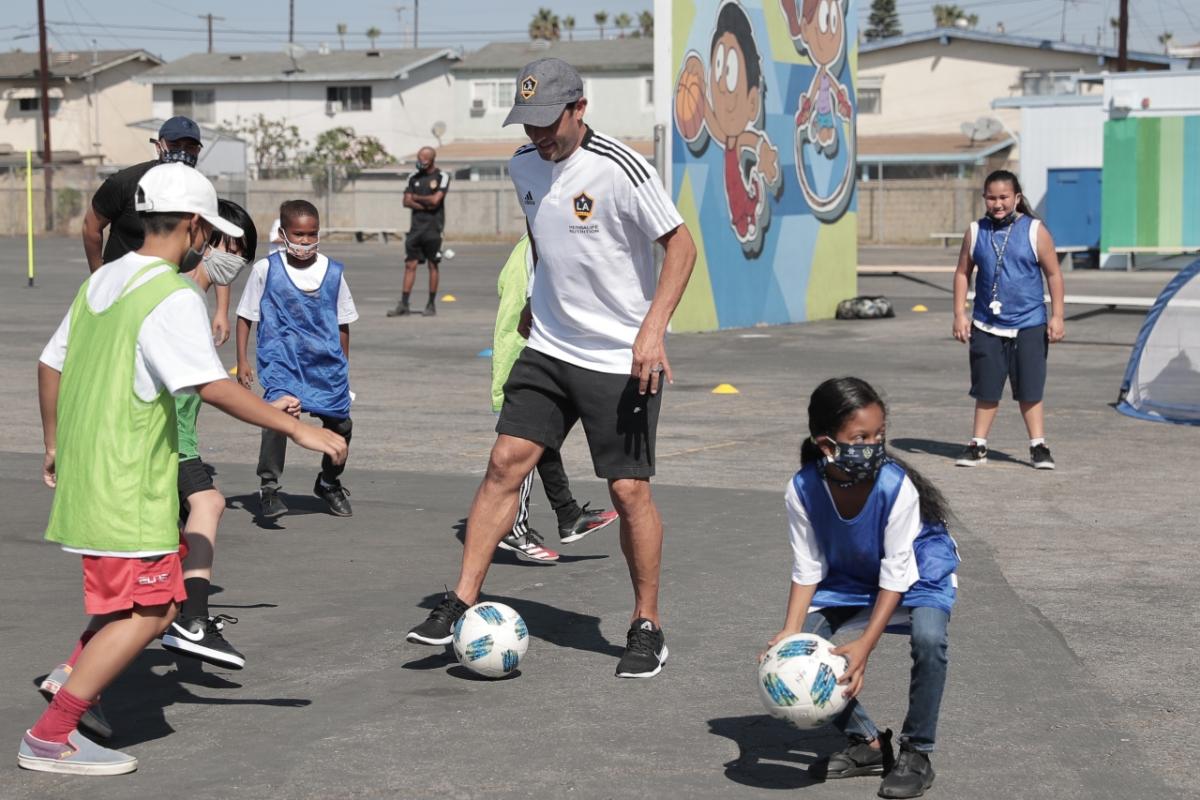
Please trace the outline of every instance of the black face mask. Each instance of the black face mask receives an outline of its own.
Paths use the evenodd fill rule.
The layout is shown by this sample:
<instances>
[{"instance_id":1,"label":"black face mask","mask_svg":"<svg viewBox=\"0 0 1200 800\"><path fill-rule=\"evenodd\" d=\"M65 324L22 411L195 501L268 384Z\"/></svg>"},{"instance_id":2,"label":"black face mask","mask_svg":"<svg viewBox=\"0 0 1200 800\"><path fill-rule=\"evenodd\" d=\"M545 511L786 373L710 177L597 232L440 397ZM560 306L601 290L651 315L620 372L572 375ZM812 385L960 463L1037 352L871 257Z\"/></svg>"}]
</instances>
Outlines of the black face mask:
<instances>
[{"instance_id":1,"label":"black face mask","mask_svg":"<svg viewBox=\"0 0 1200 800\"><path fill-rule=\"evenodd\" d=\"M179 272L184 273L191 272L200 264L203 258L203 252L197 251L190 246L182 258L179 265Z\"/></svg>"},{"instance_id":2,"label":"black face mask","mask_svg":"<svg viewBox=\"0 0 1200 800\"><path fill-rule=\"evenodd\" d=\"M197 156L181 149L173 150L168 149L161 152L159 158L160 163L183 163L191 167L196 167L197 161Z\"/></svg>"},{"instance_id":3,"label":"black face mask","mask_svg":"<svg viewBox=\"0 0 1200 800\"><path fill-rule=\"evenodd\" d=\"M886 459L885 442L870 444L853 444L839 443L830 439L834 444L834 455L823 457L818 463L818 469L823 478L843 488L847 488L863 482L874 481ZM832 466L850 478L847 482L830 476L827 472L827 468Z\"/></svg>"}]
</instances>

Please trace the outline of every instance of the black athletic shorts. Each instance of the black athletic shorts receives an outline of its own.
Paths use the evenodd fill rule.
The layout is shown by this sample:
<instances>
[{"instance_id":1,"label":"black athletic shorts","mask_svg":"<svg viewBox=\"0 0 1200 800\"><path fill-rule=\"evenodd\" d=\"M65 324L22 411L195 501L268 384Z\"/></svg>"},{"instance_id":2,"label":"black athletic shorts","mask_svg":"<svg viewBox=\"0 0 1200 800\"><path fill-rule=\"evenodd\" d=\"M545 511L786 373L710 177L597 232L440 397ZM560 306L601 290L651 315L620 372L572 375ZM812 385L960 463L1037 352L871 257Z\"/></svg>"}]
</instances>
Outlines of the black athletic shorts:
<instances>
[{"instance_id":1,"label":"black athletic shorts","mask_svg":"<svg viewBox=\"0 0 1200 800\"><path fill-rule=\"evenodd\" d=\"M526 347L514 365L504 388L504 400L495 432L535 441L549 448L559 449L577 420L582 422L597 476L604 479L647 478L654 475L654 445L664 380L657 394L638 394L638 379L629 375L608 373L585 369Z\"/></svg>"},{"instance_id":2,"label":"black athletic shorts","mask_svg":"<svg viewBox=\"0 0 1200 800\"><path fill-rule=\"evenodd\" d=\"M215 470L197 457L179 461L178 491L181 504L190 495L215 488L213 477Z\"/></svg>"},{"instance_id":3,"label":"black athletic shorts","mask_svg":"<svg viewBox=\"0 0 1200 800\"><path fill-rule=\"evenodd\" d=\"M1006 378L1010 383L1013 400L1020 402L1034 403L1042 401L1047 371L1048 341L1047 326L1045 324L1019 330L1017 337L1004 337L989 333L972 326L969 347L971 382L970 397L986 402L997 402L1001 399Z\"/></svg>"},{"instance_id":4,"label":"black athletic shorts","mask_svg":"<svg viewBox=\"0 0 1200 800\"><path fill-rule=\"evenodd\" d=\"M434 227L424 229L411 229L407 235L405 242L405 261L428 262L437 265L440 261L440 252L442 244L442 232Z\"/></svg>"}]
</instances>

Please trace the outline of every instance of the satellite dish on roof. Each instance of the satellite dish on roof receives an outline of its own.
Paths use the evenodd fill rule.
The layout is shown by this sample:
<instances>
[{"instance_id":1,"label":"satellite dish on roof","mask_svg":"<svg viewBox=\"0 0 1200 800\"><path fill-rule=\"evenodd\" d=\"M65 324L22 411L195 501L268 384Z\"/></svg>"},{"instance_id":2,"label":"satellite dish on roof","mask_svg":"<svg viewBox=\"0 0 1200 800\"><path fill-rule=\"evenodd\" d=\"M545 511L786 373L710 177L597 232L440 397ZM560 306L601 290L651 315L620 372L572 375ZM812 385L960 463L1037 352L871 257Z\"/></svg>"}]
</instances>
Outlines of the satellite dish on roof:
<instances>
[{"instance_id":1,"label":"satellite dish on roof","mask_svg":"<svg viewBox=\"0 0 1200 800\"><path fill-rule=\"evenodd\" d=\"M996 135L1004 131L1004 124L995 117L981 117L973 122L965 122L961 124L960 129L963 133L972 143L990 140Z\"/></svg>"},{"instance_id":2,"label":"satellite dish on roof","mask_svg":"<svg viewBox=\"0 0 1200 800\"><path fill-rule=\"evenodd\" d=\"M447 125L444 121L438 120L433 123L431 130L432 135L437 139L439 148L442 144L441 137L444 135L447 129Z\"/></svg>"},{"instance_id":3,"label":"satellite dish on roof","mask_svg":"<svg viewBox=\"0 0 1200 800\"><path fill-rule=\"evenodd\" d=\"M285 74L291 74L297 72L304 72L296 61L307 53L306 49L300 44L290 42L283 45L283 50L290 60L293 67L289 70L285 70Z\"/></svg>"}]
</instances>

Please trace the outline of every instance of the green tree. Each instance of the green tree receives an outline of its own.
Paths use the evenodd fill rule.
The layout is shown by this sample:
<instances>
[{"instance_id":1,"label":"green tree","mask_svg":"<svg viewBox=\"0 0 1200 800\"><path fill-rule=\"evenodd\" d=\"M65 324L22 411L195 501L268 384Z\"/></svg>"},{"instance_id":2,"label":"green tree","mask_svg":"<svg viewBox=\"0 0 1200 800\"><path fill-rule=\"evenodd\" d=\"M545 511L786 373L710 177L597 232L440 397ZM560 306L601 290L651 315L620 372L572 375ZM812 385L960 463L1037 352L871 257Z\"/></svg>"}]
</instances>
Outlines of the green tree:
<instances>
[{"instance_id":1,"label":"green tree","mask_svg":"<svg viewBox=\"0 0 1200 800\"><path fill-rule=\"evenodd\" d=\"M381 35L380 29L372 25L366 32L366 35L370 43L370 49L374 50L376 47L376 41Z\"/></svg>"},{"instance_id":2,"label":"green tree","mask_svg":"<svg viewBox=\"0 0 1200 800\"><path fill-rule=\"evenodd\" d=\"M567 16L562 21L562 27L566 29L569 37L569 41L573 41L573 34L576 24L575 18L572 16Z\"/></svg>"},{"instance_id":3,"label":"green tree","mask_svg":"<svg viewBox=\"0 0 1200 800\"><path fill-rule=\"evenodd\" d=\"M873 0L866 30L864 35L867 40L871 41L900 35L902 31L896 9L895 0Z\"/></svg>"},{"instance_id":4,"label":"green tree","mask_svg":"<svg viewBox=\"0 0 1200 800\"><path fill-rule=\"evenodd\" d=\"M221 128L246 140L250 147L254 162L256 178L286 177L295 174L300 155L306 144L299 131L298 127L261 114L244 121L240 118L222 123Z\"/></svg>"},{"instance_id":5,"label":"green tree","mask_svg":"<svg viewBox=\"0 0 1200 800\"><path fill-rule=\"evenodd\" d=\"M604 27L607 22L609 17L607 11L599 11L594 14L594 19L599 29L599 38L604 39Z\"/></svg>"},{"instance_id":6,"label":"green tree","mask_svg":"<svg viewBox=\"0 0 1200 800\"><path fill-rule=\"evenodd\" d=\"M979 19L977 14L968 14L956 4L936 4L931 7L935 20L936 27L957 27L959 20L965 20L967 28L975 28Z\"/></svg>"},{"instance_id":7,"label":"green tree","mask_svg":"<svg viewBox=\"0 0 1200 800\"><path fill-rule=\"evenodd\" d=\"M329 129L318 135L312 150L305 155L302 163L318 191L326 191L331 172L334 180L334 191L338 190L349 180L353 180L365 169L386 166L396 162L377 138L369 135L358 136L352 127L342 126Z\"/></svg>"},{"instance_id":8,"label":"green tree","mask_svg":"<svg viewBox=\"0 0 1200 800\"><path fill-rule=\"evenodd\" d=\"M643 37L653 37L654 25L654 16L652 12L648 11L643 11L638 16L639 31Z\"/></svg>"},{"instance_id":9,"label":"green tree","mask_svg":"<svg viewBox=\"0 0 1200 800\"><path fill-rule=\"evenodd\" d=\"M620 31L619 35L620 39L625 37L625 29L630 27L632 24L632 17L627 13L623 12L616 15L613 22L614 26Z\"/></svg>"},{"instance_id":10,"label":"green tree","mask_svg":"<svg viewBox=\"0 0 1200 800\"><path fill-rule=\"evenodd\" d=\"M529 25L529 35L532 40L540 39L554 41L560 39L560 18L548 8L539 8Z\"/></svg>"},{"instance_id":11,"label":"green tree","mask_svg":"<svg viewBox=\"0 0 1200 800\"><path fill-rule=\"evenodd\" d=\"M1173 34L1170 32L1164 32L1157 37L1158 42L1163 46L1164 54L1169 54L1169 47L1170 43L1173 38Z\"/></svg>"}]
</instances>

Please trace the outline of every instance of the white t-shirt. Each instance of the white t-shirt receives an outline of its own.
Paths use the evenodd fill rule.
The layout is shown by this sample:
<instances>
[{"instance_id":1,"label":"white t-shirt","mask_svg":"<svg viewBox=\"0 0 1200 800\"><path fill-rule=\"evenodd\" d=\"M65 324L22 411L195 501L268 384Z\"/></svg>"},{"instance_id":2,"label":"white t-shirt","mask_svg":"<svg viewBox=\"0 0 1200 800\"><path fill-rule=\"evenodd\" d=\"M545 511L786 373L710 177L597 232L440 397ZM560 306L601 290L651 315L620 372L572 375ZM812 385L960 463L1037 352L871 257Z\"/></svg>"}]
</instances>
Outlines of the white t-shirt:
<instances>
[{"instance_id":1,"label":"white t-shirt","mask_svg":"<svg viewBox=\"0 0 1200 800\"><path fill-rule=\"evenodd\" d=\"M885 529L879 580L879 588L899 592L906 592L920 577L914 551L914 543L921 530L919 495L911 480L905 476ZM827 576L828 567L794 483L789 480L786 492L790 539L793 553L792 582L801 585L815 585ZM823 486L828 494L828 485Z\"/></svg>"},{"instance_id":2,"label":"white t-shirt","mask_svg":"<svg viewBox=\"0 0 1200 800\"><path fill-rule=\"evenodd\" d=\"M152 402L164 388L176 395L192 393L197 386L228 378L213 344L207 310L202 295L191 289L181 289L170 294L147 315L138 334L133 388L136 395L145 402ZM132 277L145 266L159 259L132 252L101 267L91 276L87 294L87 303L94 312L101 312L114 304ZM69 310L39 357L41 362L58 371L62 371L67 354L70 318ZM164 271L173 270L172 266L166 264L146 272L130 289L137 287Z\"/></svg>"},{"instance_id":3,"label":"white t-shirt","mask_svg":"<svg viewBox=\"0 0 1200 800\"><path fill-rule=\"evenodd\" d=\"M684 222L650 164L626 145L588 129L580 147L560 163L543 160L531 144L516 151L508 168L532 233L538 260L530 299L534 322L528 346L539 352L585 368L607 373L628 374L632 365L631 347L652 302L657 282L653 243Z\"/></svg>"},{"instance_id":4,"label":"white t-shirt","mask_svg":"<svg viewBox=\"0 0 1200 800\"><path fill-rule=\"evenodd\" d=\"M268 255L285 249L285 245L280 241L282 228L280 218L276 218L272 224L268 239Z\"/></svg>"},{"instance_id":5,"label":"white t-shirt","mask_svg":"<svg viewBox=\"0 0 1200 800\"><path fill-rule=\"evenodd\" d=\"M236 315L256 323L261 318L260 304L264 291L269 268L269 259L262 259L254 264L244 287L237 309ZM329 261L326 256L318 253L310 266L302 268L294 267L287 262L286 256L282 256L286 274L300 291L310 294L318 291L328 270ZM339 325L352 323L359 318L354 302L343 273L340 284L337 301L337 321Z\"/></svg>"}]
</instances>

